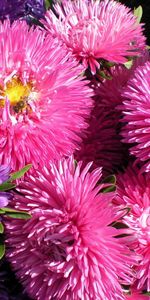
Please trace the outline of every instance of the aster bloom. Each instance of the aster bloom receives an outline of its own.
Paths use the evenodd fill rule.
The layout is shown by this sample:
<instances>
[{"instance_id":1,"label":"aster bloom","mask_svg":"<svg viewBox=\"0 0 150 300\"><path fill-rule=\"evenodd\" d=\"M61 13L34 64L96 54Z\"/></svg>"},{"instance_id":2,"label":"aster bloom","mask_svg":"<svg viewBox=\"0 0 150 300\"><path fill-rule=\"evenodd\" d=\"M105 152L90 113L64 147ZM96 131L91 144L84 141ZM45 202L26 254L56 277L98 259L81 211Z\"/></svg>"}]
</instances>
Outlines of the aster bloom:
<instances>
[{"instance_id":1,"label":"aster bloom","mask_svg":"<svg viewBox=\"0 0 150 300\"><path fill-rule=\"evenodd\" d=\"M135 155L138 163L142 163L142 167L141 171L148 172L150 171L150 145L149 141L150 137L150 96L149 98L150 92L150 82L149 78L150 74L150 63L148 60L144 65L136 68L134 73L132 77L129 81L127 86L123 94L124 100L122 110L123 108L124 117L123 121L125 125L122 131L123 141L130 144L131 148L130 150L131 154Z\"/></svg>"},{"instance_id":2,"label":"aster bloom","mask_svg":"<svg viewBox=\"0 0 150 300\"><path fill-rule=\"evenodd\" d=\"M43 0L1 0L0 3L0 20L9 19L10 19L11 22L19 18L21 18L25 19L29 22L34 18L38 19L43 18L46 11L45 5L45 1Z\"/></svg>"},{"instance_id":3,"label":"aster bloom","mask_svg":"<svg viewBox=\"0 0 150 300\"><path fill-rule=\"evenodd\" d=\"M124 220L129 227L132 232L131 242L131 246L137 254L142 255L142 259L139 266L137 268L137 279L136 283L137 289L150 291L150 178L148 174L141 174L139 170L135 167L129 166L126 172L123 174L118 175L117 180L118 184L117 187L117 191L118 197L117 195L118 204L125 205L130 208L130 212L124 217Z\"/></svg>"},{"instance_id":4,"label":"aster bloom","mask_svg":"<svg viewBox=\"0 0 150 300\"><path fill-rule=\"evenodd\" d=\"M42 170L27 175L25 180L18 189L19 193L14 196L14 203L16 208L26 210L32 214L32 218L25 223L23 221L7 220L6 225L7 229L8 257L22 282L31 297L36 300L47 299L75 300L82 299L118 300L125 299L119 282L130 283L132 280L132 271L130 267L136 260L133 252L129 252L128 248L125 244L125 239L115 237L123 232L121 229L117 229L108 225L120 218L120 211L115 207L111 203L115 193L100 193L99 190L104 186L103 184L97 185L98 180L101 178L101 168L97 169L90 173L88 171L92 163L89 163L81 172L81 162L76 166L72 157L68 160L62 159L58 164L50 163L49 168L44 167Z\"/></svg>"},{"instance_id":5,"label":"aster bloom","mask_svg":"<svg viewBox=\"0 0 150 300\"><path fill-rule=\"evenodd\" d=\"M95 93L98 98L99 96L99 103L104 107L110 110L115 110L117 113L117 111L122 114L122 103L124 98L122 94L126 87L129 80L133 75L135 71L135 69L139 66L143 66L145 63L149 58L149 51L146 50L142 52L142 56L136 58L136 59L132 60L132 64L130 68L129 69L126 67L122 65L116 65L112 67L109 70L109 74L110 78L111 79L102 81L102 83L95 89Z\"/></svg>"},{"instance_id":6,"label":"aster bloom","mask_svg":"<svg viewBox=\"0 0 150 300\"><path fill-rule=\"evenodd\" d=\"M116 114L118 110L116 108L120 105L121 104L122 104L123 99L122 94L123 90L127 83L132 73L132 67L131 69L127 69L125 66L117 65L116 66L110 69L110 74L111 78L112 79L103 81L101 85L96 89L96 94L98 98L99 96L99 101L102 106L107 108L109 110L113 111L116 109L116 110ZM120 117L120 113L119 111L119 115Z\"/></svg>"},{"instance_id":7,"label":"aster bloom","mask_svg":"<svg viewBox=\"0 0 150 300\"><path fill-rule=\"evenodd\" d=\"M106 176L111 173L122 163L125 153L123 145L121 142L120 136L117 129L118 123L117 113L109 109L105 109L104 105L101 105L101 99L98 94L95 98L94 104L95 104L90 116L88 124L90 126L87 128L85 137L83 139L79 150L75 152L75 157L77 161L83 160L85 164L93 160L93 169L102 166L103 168L103 175Z\"/></svg>"},{"instance_id":8,"label":"aster bloom","mask_svg":"<svg viewBox=\"0 0 150 300\"><path fill-rule=\"evenodd\" d=\"M86 69L89 65L92 73L96 73L96 68L100 68L100 60L103 59L117 63L124 63L127 59L128 56L134 56L139 55L141 51L145 46L145 38L143 35L142 25L138 24L136 18L128 8L121 4L112 0L97 1L79 0L72 1L70 0L64 0L60 3L56 3L54 7L56 15L51 11L46 13L46 21L43 21L46 28L50 32L55 36L59 37L82 63Z\"/></svg>"},{"instance_id":9,"label":"aster bloom","mask_svg":"<svg viewBox=\"0 0 150 300\"><path fill-rule=\"evenodd\" d=\"M82 132L87 126L86 119L91 109L92 103L91 95L92 91L87 85L88 82L80 75L83 69L57 41L49 37L46 38L44 33L37 29L29 29L25 22L17 21L13 23L11 27L7 20L4 24L0 24L0 39L1 43L0 54L1 78L0 79L0 119L1 123L0 130L0 163L6 164L10 163L12 170L19 170L26 164L32 162L34 168L40 164L45 164L48 157L52 159L64 155L68 155L78 148L78 145L81 140Z\"/></svg>"}]
</instances>

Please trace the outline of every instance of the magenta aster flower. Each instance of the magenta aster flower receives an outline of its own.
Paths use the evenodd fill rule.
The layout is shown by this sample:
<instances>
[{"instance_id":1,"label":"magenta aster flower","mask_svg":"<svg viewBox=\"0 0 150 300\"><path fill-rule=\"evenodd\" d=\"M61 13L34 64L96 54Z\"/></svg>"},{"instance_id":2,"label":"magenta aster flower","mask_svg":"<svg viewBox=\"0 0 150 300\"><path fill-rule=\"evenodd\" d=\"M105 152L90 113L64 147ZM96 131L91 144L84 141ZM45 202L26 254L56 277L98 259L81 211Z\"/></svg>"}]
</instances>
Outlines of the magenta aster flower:
<instances>
[{"instance_id":1,"label":"magenta aster flower","mask_svg":"<svg viewBox=\"0 0 150 300\"><path fill-rule=\"evenodd\" d=\"M124 138L123 141L132 145L130 150L131 154L135 155L137 159L137 162L141 162L143 166L142 167L142 171L149 172L150 170L150 141L149 143L150 135L150 96L149 98L150 90L150 82L149 78L150 74L150 63L148 60L144 65L136 68L134 73L132 77L129 81L127 86L123 94L124 100L124 104L122 108L123 109L125 125L123 129L122 134Z\"/></svg>"},{"instance_id":2,"label":"magenta aster flower","mask_svg":"<svg viewBox=\"0 0 150 300\"><path fill-rule=\"evenodd\" d=\"M110 110L114 110L120 112L119 114L122 115L122 103L124 98L122 94L126 87L129 80L133 75L135 71L136 68L145 64L145 63L149 58L149 52L146 50L142 52L142 56L138 57L132 61L132 65L130 69L128 69L124 66L120 65L114 65L116 66L110 68L109 71L110 80L105 80L95 89L95 93L99 99L100 104Z\"/></svg>"},{"instance_id":3,"label":"magenta aster flower","mask_svg":"<svg viewBox=\"0 0 150 300\"><path fill-rule=\"evenodd\" d=\"M132 56L139 55L141 51L145 46L145 38L142 31L142 25L138 24L136 18L128 8L121 4L115 1L103 0L105 1L96 0L98 1L78 0L73 1L71 0L63 0L60 5L58 2L54 7L56 15L51 11L47 12L46 17L47 22L43 21L45 26L54 36L58 36L69 48L72 52L84 65L85 69L90 66L92 73L96 73L96 68L100 68L100 59L104 59L113 62L120 63L124 63L128 56Z\"/></svg>"},{"instance_id":4,"label":"magenta aster flower","mask_svg":"<svg viewBox=\"0 0 150 300\"><path fill-rule=\"evenodd\" d=\"M25 22L16 21L10 28L9 22L0 25L0 37L1 41L0 56L0 68L1 72L0 85L0 118L1 122L0 131L0 163L6 164L10 163L13 170L21 169L27 163L32 163L34 167L46 162L48 158L52 159L61 155L69 155L77 148L80 141L82 130L87 127L85 119L88 115L90 111L92 103L91 97L92 93L91 89L87 85L87 81L80 75L83 69L67 52L57 41L49 37L46 38L43 32L38 29L29 31L28 27Z\"/></svg>"},{"instance_id":5,"label":"magenta aster flower","mask_svg":"<svg viewBox=\"0 0 150 300\"><path fill-rule=\"evenodd\" d=\"M130 212L123 219L133 232L131 239L131 247L135 250L137 254L142 255L142 259L139 266L137 268L137 282L136 280L137 289L142 290L142 289L150 291L150 179L149 175L142 175L136 167L128 167L127 171L123 174L118 175L118 186L117 184L118 203L116 204L125 205L130 208Z\"/></svg>"},{"instance_id":6,"label":"magenta aster flower","mask_svg":"<svg viewBox=\"0 0 150 300\"><path fill-rule=\"evenodd\" d=\"M94 108L91 113L89 120L89 126L87 129L85 137L83 139L79 150L75 152L75 156L76 160L83 160L85 164L93 160L93 168L102 166L104 171L103 175L106 176L111 173L122 163L125 153L123 145L121 142L120 136L117 131L118 121L118 112L112 111L114 110L105 109L104 105L101 105L101 99L98 94L95 98L95 104Z\"/></svg>"},{"instance_id":7,"label":"magenta aster flower","mask_svg":"<svg viewBox=\"0 0 150 300\"><path fill-rule=\"evenodd\" d=\"M87 165L85 169L81 172L81 162L76 167L73 158L60 161L58 165L50 163L49 167L26 176L26 180L22 182L14 200L15 207L21 209L28 211L32 214L32 218L26 222L22 220L7 220L8 256L13 266L26 289L35 300L47 299L76 300L81 299L120 300L124 298L119 282L128 283L132 282L132 271L129 267L136 262L134 253L129 251L125 244L125 239L115 237L123 232L122 231L108 225L119 219L120 211L115 207L111 203L115 193L99 193L104 184L97 185L98 180L101 178L101 168L97 169L90 174L88 171L92 163Z\"/></svg>"}]
</instances>

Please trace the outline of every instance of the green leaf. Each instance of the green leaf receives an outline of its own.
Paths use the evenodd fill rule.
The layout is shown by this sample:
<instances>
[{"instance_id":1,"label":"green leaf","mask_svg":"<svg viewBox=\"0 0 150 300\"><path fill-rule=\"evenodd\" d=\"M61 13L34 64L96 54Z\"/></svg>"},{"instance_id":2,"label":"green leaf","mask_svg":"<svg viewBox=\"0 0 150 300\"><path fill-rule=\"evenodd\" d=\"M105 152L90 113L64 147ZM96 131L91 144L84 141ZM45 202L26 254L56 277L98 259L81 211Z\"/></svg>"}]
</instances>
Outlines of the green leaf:
<instances>
[{"instance_id":1,"label":"green leaf","mask_svg":"<svg viewBox=\"0 0 150 300\"><path fill-rule=\"evenodd\" d=\"M78 164L77 160L74 159L74 163L75 167L76 168Z\"/></svg>"},{"instance_id":2,"label":"green leaf","mask_svg":"<svg viewBox=\"0 0 150 300\"><path fill-rule=\"evenodd\" d=\"M136 8L134 8L134 14L137 18L137 21L139 24L142 18L143 12L142 6L141 5Z\"/></svg>"},{"instance_id":3,"label":"green leaf","mask_svg":"<svg viewBox=\"0 0 150 300\"><path fill-rule=\"evenodd\" d=\"M131 208L129 207L125 207L125 208L118 210L120 211L124 211L124 213L123 218L125 216L130 212Z\"/></svg>"},{"instance_id":4,"label":"green leaf","mask_svg":"<svg viewBox=\"0 0 150 300\"><path fill-rule=\"evenodd\" d=\"M6 217L7 216L13 218L21 219L26 220L31 218L31 215L29 213L22 211L11 209L6 207L6 208L1 209L5 212Z\"/></svg>"},{"instance_id":5,"label":"green leaf","mask_svg":"<svg viewBox=\"0 0 150 300\"><path fill-rule=\"evenodd\" d=\"M105 187L100 190L101 193L107 193L116 191L116 186L115 185L112 185Z\"/></svg>"},{"instance_id":6,"label":"green leaf","mask_svg":"<svg viewBox=\"0 0 150 300\"><path fill-rule=\"evenodd\" d=\"M109 183L115 185L116 183L116 176L114 175L109 175L109 176L105 178L102 182L103 183Z\"/></svg>"},{"instance_id":7,"label":"green leaf","mask_svg":"<svg viewBox=\"0 0 150 300\"><path fill-rule=\"evenodd\" d=\"M10 178L9 181L11 181L21 178L23 175L24 177L24 175L32 166L32 164L29 164L25 166L25 167L18 171L14 173L12 173Z\"/></svg>"},{"instance_id":8,"label":"green leaf","mask_svg":"<svg viewBox=\"0 0 150 300\"><path fill-rule=\"evenodd\" d=\"M45 0L45 2L46 10L47 10L51 7L52 3L52 0Z\"/></svg>"},{"instance_id":9,"label":"green leaf","mask_svg":"<svg viewBox=\"0 0 150 300\"><path fill-rule=\"evenodd\" d=\"M1 240L0 243L0 259L2 259L5 253L5 246L3 242Z\"/></svg>"},{"instance_id":10,"label":"green leaf","mask_svg":"<svg viewBox=\"0 0 150 300\"><path fill-rule=\"evenodd\" d=\"M14 188L17 186L13 183L7 182L4 182L4 183L0 185L0 191L6 191Z\"/></svg>"},{"instance_id":11,"label":"green leaf","mask_svg":"<svg viewBox=\"0 0 150 300\"><path fill-rule=\"evenodd\" d=\"M103 79L112 80L112 76L108 75L106 75L104 71L100 71L98 72L99 74Z\"/></svg>"},{"instance_id":12,"label":"green leaf","mask_svg":"<svg viewBox=\"0 0 150 300\"><path fill-rule=\"evenodd\" d=\"M1 221L0 223L0 234L4 233L4 227Z\"/></svg>"},{"instance_id":13,"label":"green leaf","mask_svg":"<svg viewBox=\"0 0 150 300\"><path fill-rule=\"evenodd\" d=\"M129 227L125 224L120 222L115 222L111 224L111 226L116 228L117 229L127 228Z\"/></svg>"},{"instance_id":14,"label":"green leaf","mask_svg":"<svg viewBox=\"0 0 150 300\"><path fill-rule=\"evenodd\" d=\"M127 69L131 69L131 68L133 64L133 60L128 60L128 61L124 63L124 65Z\"/></svg>"}]
</instances>

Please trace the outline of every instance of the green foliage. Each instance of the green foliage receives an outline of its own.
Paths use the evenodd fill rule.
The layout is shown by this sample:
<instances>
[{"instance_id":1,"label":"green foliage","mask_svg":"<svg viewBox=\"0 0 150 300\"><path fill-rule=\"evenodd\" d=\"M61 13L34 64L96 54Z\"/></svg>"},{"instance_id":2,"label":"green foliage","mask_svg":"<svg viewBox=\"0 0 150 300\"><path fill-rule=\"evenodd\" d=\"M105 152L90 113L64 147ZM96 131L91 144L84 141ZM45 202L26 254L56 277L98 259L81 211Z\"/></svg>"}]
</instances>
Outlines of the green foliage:
<instances>
[{"instance_id":1,"label":"green foliage","mask_svg":"<svg viewBox=\"0 0 150 300\"><path fill-rule=\"evenodd\" d=\"M8 182L4 182L4 183L0 185L0 191L6 191L12 189L16 187L16 184L14 183Z\"/></svg>"},{"instance_id":2,"label":"green foliage","mask_svg":"<svg viewBox=\"0 0 150 300\"><path fill-rule=\"evenodd\" d=\"M0 234L4 233L4 227L1 221L0 223Z\"/></svg>"},{"instance_id":3,"label":"green foliage","mask_svg":"<svg viewBox=\"0 0 150 300\"><path fill-rule=\"evenodd\" d=\"M52 6L52 2L54 1L51 0L45 0L45 5L47 10Z\"/></svg>"},{"instance_id":4,"label":"green foliage","mask_svg":"<svg viewBox=\"0 0 150 300\"><path fill-rule=\"evenodd\" d=\"M104 184L104 186L101 190L100 188L100 193L105 193L114 192L116 189L116 179L115 175L111 175L107 177L101 182L98 182L98 186L100 184Z\"/></svg>"},{"instance_id":5,"label":"green foliage","mask_svg":"<svg viewBox=\"0 0 150 300\"><path fill-rule=\"evenodd\" d=\"M5 244L0 241L0 259L2 259L5 253Z\"/></svg>"},{"instance_id":6,"label":"green foliage","mask_svg":"<svg viewBox=\"0 0 150 300\"><path fill-rule=\"evenodd\" d=\"M7 207L5 208L0 209L3 211L5 215L10 217L13 218L22 219L26 220L31 218L31 215L29 213L22 211L11 209Z\"/></svg>"},{"instance_id":7,"label":"green foliage","mask_svg":"<svg viewBox=\"0 0 150 300\"><path fill-rule=\"evenodd\" d=\"M12 181L14 180L19 179L25 175L25 174L32 166L33 165L29 164L27 165L20 170L16 172L11 174L9 181L13 182Z\"/></svg>"},{"instance_id":8,"label":"green foliage","mask_svg":"<svg viewBox=\"0 0 150 300\"><path fill-rule=\"evenodd\" d=\"M134 8L134 15L135 15L137 19L137 23L140 23L142 18L143 12L142 6L141 5L136 8Z\"/></svg>"},{"instance_id":9,"label":"green foliage","mask_svg":"<svg viewBox=\"0 0 150 300\"><path fill-rule=\"evenodd\" d=\"M131 69L131 68L133 64L133 59L129 60L128 61L124 63L124 65L127 69Z\"/></svg>"},{"instance_id":10,"label":"green foliage","mask_svg":"<svg viewBox=\"0 0 150 300\"><path fill-rule=\"evenodd\" d=\"M0 185L0 191L3 192L10 190L16 187L15 179L16 180L17 180L24 176L26 172L30 169L32 165L30 163L23 168L17 172L15 172L11 174L9 179L5 182ZM6 207L2 207L4 208L0 208L0 215L6 216L11 218L27 220L31 218L31 215L26 212L13 209ZM2 259L5 253L5 249L4 236L4 226L2 222L0 222L0 259Z\"/></svg>"}]
</instances>

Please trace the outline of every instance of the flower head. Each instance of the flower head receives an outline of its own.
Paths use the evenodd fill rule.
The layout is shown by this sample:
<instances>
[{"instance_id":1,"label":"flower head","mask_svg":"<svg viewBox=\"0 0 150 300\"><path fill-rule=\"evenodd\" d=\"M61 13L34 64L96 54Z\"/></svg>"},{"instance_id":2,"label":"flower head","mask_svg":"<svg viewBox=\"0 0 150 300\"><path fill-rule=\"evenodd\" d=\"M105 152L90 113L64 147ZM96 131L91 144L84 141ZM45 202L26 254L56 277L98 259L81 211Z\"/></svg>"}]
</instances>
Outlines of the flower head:
<instances>
[{"instance_id":1,"label":"flower head","mask_svg":"<svg viewBox=\"0 0 150 300\"><path fill-rule=\"evenodd\" d=\"M99 193L104 184L97 185L97 181L101 178L101 169L97 169L90 174L88 171L92 163L87 165L85 169L81 172L81 162L76 167L74 161L71 157L69 160L62 160L57 164L50 163L49 167L26 176L26 180L22 182L15 197L14 202L16 208L26 210L32 214L32 218L24 224L24 221L7 220L6 226L8 231L7 236L7 242L10 249L8 255L9 259L26 289L33 298L39 300L44 299L79 300L77 299L123 300L124 298L119 282L129 284L132 280L132 272L130 267L135 261L134 253L130 252L128 248L125 244L125 239L115 237L123 232L109 225L119 218L120 213L116 207L112 206L111 202L115 193Z\"/></svg>"},{"instance_id":2,"label":"flower head","mask_svg":"<svg viewBox=\"0 0 150 300\"><path fill-rule=\"evenodd\" d=\"M137 254L142 255L142 259L139 266L137 268L137 278L136 285L139 290L145 289L150 292L150 178L148 174L142 175L136 167L129 166L127 170L124 174L120 174L117 179L118 185L117 184L118 203L116 204L125 205L130 208L130 212L124 217L124 220L129 227L133 233L131 239L131 247L135 250Z\"/></svg>"},{"instance_id":3,"label":"flower head","mask_svg":"<svg viewBox=\"0 0 150 300\"><path fill-rule=\"evenodd\" d=\"M103 175L106 176L114 171L120 165L123 160L125 153L123 145L121 142L120 136L117 129L118 123L118 113L105 107L101 104L101 99L97 93L94 103L95 104L90 116L89 121L89 127L87 128L85 137L82 140L80 147L80 149L75 152L75 157L77 161L83 160L85 164L93 160L93 169L102 166L103 168Z\"/></svg>"},{"instance_id":4,"label":"flower head","mask_svg":"<svg viewBox=\"0 0 150 300\"><path fill-rule=\"evenodd\" d=\"M68 155L78 148L78 145L81 140L82 132L87 126L86 119L91 109L92 103L91 95L92 91L87 85L87 81L80 75L83 69L57 41L49 37L46 38L44 33L38 29L29 31L28 27L25 22L15 21L11 27L7 20L4 24L0 24L0 38L1 42L0 55L0 71L1 71L0 84L0 163L6 164L10 163L12 170L16 170L20 169L26 164L32 162L33 167L37 167L40 163L46 163L48 157L52 159L57 158L61 155Z\"/></svg>"},{"instance_id":5,"label":"flower head","mask_svg":"<svg viewBox=\"0 0 150 300\"><path fill-rule=\"evenodd\" d=\"M120 63L124 63L127 56L132 56L139 55L141 51L145 46L145 38L142 32L142 27L137 21L135 17L130 10L123 5L112 0L97 1L79 0L72 1L70 0L63 0L60 5L58 2L54 7L56 15L51 11L47 12L46 17L46 21L43 22L45 26L54 36L58 36L67 46L78 59L84 64L85 70L89 65L93 74L96 72L96 68L100 68L100 60L103 59L113 62Z\"/></svg>"},{"instance_id":6,"label":"flower head","mask_svg":"<svg viewBox=\"0 0 150 300\"><path fill-rule=\"evenodd\" d=\"M43 17L46 11L45 7L45 3L44 0L10 0L12 1L6 0L1 0L0 3L0 20L9 19L10 19L11 22L19 18L24 19L25 19L29 22L34 18L39 19Z\"/></svg>"},{"instance_id":7,"label":"flower head","mask_svg":"<svg viewBox=\"0 0 150 300\"><path fill-rule=\"evenodd\" d=\"M123 103L124 104L122 108L124 116L123 121L125 125L122 130L122 134L124 138L123 141L130 144L131 147L130 152L131 154L136 156L138 163L142 163L142 171L149 172L150 170L150 144L149 140L150 136L150 82L149 78L150 74L150 63L148 60L145 64L136 68L123 93L124 100Z\"/></svg>"}]
</instances>

